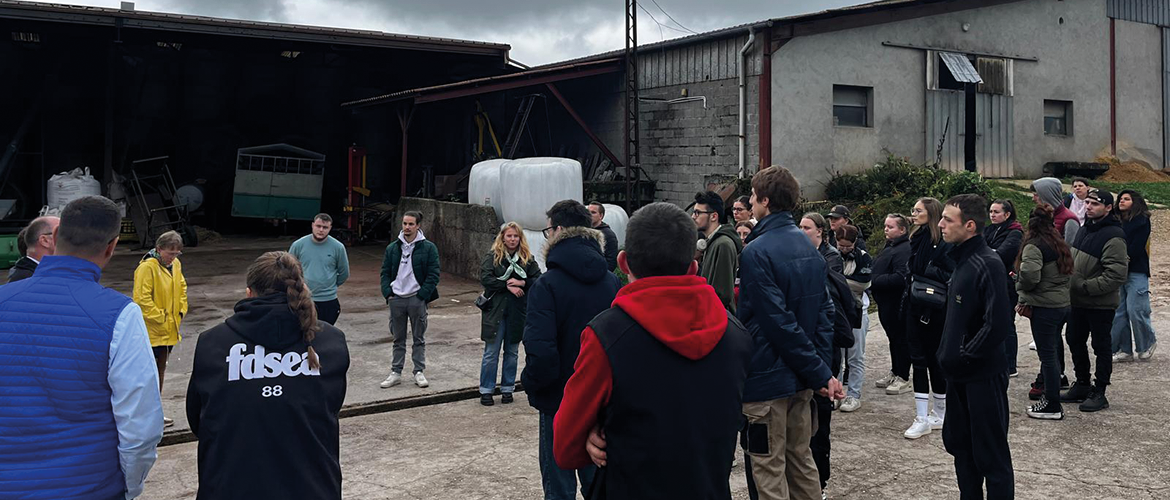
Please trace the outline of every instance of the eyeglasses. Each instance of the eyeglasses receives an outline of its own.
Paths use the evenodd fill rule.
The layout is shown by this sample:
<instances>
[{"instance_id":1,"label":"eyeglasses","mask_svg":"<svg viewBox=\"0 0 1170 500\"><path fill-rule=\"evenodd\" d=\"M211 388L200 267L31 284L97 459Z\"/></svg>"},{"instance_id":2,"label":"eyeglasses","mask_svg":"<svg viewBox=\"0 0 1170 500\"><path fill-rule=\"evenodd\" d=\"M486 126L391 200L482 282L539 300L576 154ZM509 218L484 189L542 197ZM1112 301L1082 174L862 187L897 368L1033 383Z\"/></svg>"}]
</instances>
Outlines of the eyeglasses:
<instances>
[{"instance_id":1,"label":"eyeglasses","mask_svg":"<svg viewBox=\"0 0 1170 500\"><path fill-rule=\"evenodd\" d=\"M733 209L734 212L743 212L748 210L746 208L736 207L733 208Z\"/></svg>"},{"instance_id":2,"label":"eyeglasses","mask_svg":"<svg viewBox=\"0 0 1170 500\"><path fill-rule=\"evenodd\" d=\"M542 234L546 239L550 238L550 233L555 230L555 226L550 226L541 230Z\"/></svg>"},{"instance_id":3,"label":"eyeglasses","mask_svg":"<svg viewBox=\"0 0 1170 500\"><path fill-rule=\"evenodd\" d=\"M692 217L699 217L705 214L710 214L717 213L714 211L704 211L696 209L691 212Z\"/></svg>"},{"instance_id":4,"label":"eyeglasses","mask_svg":"<svg viewBox=\"0 0 1170 500\"><path fill-rule=\"evenodd\" d=\"M918 214L923 213L926 211L923 209L919 209L915 208L911 210L911 214Z\"/></svg>"}]
</instances>

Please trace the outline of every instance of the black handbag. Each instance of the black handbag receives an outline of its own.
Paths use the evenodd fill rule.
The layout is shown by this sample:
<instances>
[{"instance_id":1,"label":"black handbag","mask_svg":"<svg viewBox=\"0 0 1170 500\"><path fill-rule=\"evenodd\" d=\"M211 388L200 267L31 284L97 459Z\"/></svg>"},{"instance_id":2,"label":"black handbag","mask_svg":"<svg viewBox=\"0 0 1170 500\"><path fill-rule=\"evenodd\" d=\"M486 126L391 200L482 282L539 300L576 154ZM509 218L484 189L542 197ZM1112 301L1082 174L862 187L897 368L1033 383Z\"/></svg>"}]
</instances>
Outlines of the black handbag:
<instances>
[{"instance_id":1,"label":"black handbag","mask_svg":"<svg viewBox=\"0 0 1170 500\"><path fill-rule=\"evenodd\" d=\"M485 313L488 309L492 296L486 296L483 292L475 299L475 306Z\"/></svg>"},{"instance_id":2,"label":"black handbag","mask_svg":"<svg viewBox=\"0 0 1170 500\"><path fill-rule=\"evenodd\" d=\"M912 302L916 305L933 309L944 309L946 305L948 290L947 284L943 283L919 276L912 277L909 295Z\"/></svg>"}]
</instances>

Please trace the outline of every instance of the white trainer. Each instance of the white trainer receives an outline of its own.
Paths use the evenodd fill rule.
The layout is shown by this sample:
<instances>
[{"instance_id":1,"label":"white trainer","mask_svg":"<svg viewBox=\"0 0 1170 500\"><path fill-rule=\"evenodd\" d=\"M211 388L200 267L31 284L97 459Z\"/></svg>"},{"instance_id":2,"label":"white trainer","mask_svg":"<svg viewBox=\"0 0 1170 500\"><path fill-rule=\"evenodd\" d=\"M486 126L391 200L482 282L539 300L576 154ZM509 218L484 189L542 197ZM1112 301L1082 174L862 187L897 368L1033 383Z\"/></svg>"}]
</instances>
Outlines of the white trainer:
<instances>
[{"instance_id":1,"label":"white trainer","mask_svg":"<svg viewBox=\"0 0 1170 500\"><path fill-rule=\"evenodd\" d=\"M912 384L906 379L899 377L895 377L894 381L886 387L885 391L887 395L897 395L907 393L913 390Z\"/></svg>"},{"instance_id":2,"label":"white trainer","mask_svg":"<svg viewBox=\"0 0 1170 500\"><path fill-rule=\"evenodd\" d=\"M1157 344L1156 342L1151 344L1147 351L1137 353L1137 359L1144 361L1149 361L1152 357L1156 348Z\"/></svg>"},{"instance_id":3,"label":"white trainer","mask_svg":"<svg viewBox=\"0 0 1170 500\"><path fill-rule=\"evenodd\" d=\"M1119 363L1130 362L1134 360L1134 356L1131 354L1123 352L1118 352L1112 355L1112 363Z\"/></svg>"},{"instance_id":4,"label":"white trainer","mask_svg":"<svg viewBox=\"0 0 1170 500\"><path fill-rule=\"evenodd\" d=\"M163 420L164 424L164 428L173 426L174 424L174 420L168 417L164 417Z\"/></svg>"},{"instance_id":5,"label":"white trainer","mask_svg":"<svg viewBox=\"0 0 1170 500\"><path fill-rule=\"evenodd\" d=\"M928 415L927 420L932 430L941 430L944 425L944 418L937 416L933 411Z\"/></svg>"},{"instance_id":6,"label":"white trainer","mask_svg":"<svg viewBox=\"0 0 1170 500\"><path fill-rule=\"evenodd\" d=\"M1028 344L1028 348L1033 351L1037 351L1037 347L1035 341L1033 341Z\"/></svg>"},{"instance_id":7,"label":"white trainer","mask_svg":"<svg viewBox=\"0 0 1170 500\"><path fill-rule=\"evenodd\" d=\"M887 387L896 379L896 375L891 371L886 375L879 379L875 383L875 387L883 389Z\"/></svg>"},{"instance_id":8,"label":"white trainer","mask_svg":"<svg viewBox=\"0 0 1170 500\"><path fill-rule=\"evenodd\" d=\"M380 383L380 388L388 388L397 385L401 382L401 374L394 372L392 372L384 381Z\"/></svg>"},{"instance_id":9,"label":"white trainer","mask_svg":"<svg viewBox=\"0 0 1170 500\"><path fill-rule=\"evenodd\" d=\"M425 377L422 372L416 372L414 375L414 379L417 386L421 388L425 388L429 386L429 383Z\"/></svg>"},{"instance_id":10,"label":"white trainer","mask_svg":"<svg viewBox=\"0 0 1170 500\"><path fill-rule=\"evenodd\" d=\"M861 406L861 400L850 396L845 398L843 402L841 403L840 410L844 412L852 412L858 410Z\"/></svg>"},{"instance_id":11,"label":"white trainer","mask_svg":"<svg viewBox=\"0 0 1170 500\"><path fill-rule=\"evenodd\" d=\"M916 439L929 434L932 432L932 427L927 418L923 417L916 417L914 422L904 433L904 437L908 439Z\"/></svg>"}]
</instances>

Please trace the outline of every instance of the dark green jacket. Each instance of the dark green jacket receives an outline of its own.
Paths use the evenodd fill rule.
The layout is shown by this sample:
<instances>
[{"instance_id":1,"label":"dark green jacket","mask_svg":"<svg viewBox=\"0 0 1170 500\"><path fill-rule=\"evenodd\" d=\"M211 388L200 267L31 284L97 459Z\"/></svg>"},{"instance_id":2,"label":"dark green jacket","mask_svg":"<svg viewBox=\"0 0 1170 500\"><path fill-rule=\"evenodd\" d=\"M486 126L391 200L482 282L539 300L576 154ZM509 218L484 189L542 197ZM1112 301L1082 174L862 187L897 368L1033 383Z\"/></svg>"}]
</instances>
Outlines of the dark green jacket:
<instances>
[{"instance_id":1,"label":"dark green jacket","mask_svg":"<svg viewBox=\"0 0 1170 500\"><path fill-rule=\"evenodd\" d=\"M494 342L499 329L499 324L506 310L506 331L507 335L506 343L515 344L522 340L527 311L527 293L542 273L533 255L525 267L525 284L523 288L525 296L517 297L507 290L506 282L498 279L507 269L506 263L495 265L493 252L488 251L482 263L480 274L485 296L490 297L488 308L482 312L481 339L486 342ZM510 277L520 279L514 275Z\"/></svg>"},{"instance_id":2,"label":"dark green jacket","mask_svg":"<svg viewBox=\"0 0 1170 500\"><path fill-rule=\"evenodd\" d=\"M440 297L437 288L440 278L440 265L439 254L436 246L428 240L424 239L416 243L411 262L415 278L419 282L420 286L417 296L426 303L430 303ZM386 247L381 273L381 291L384 298L388 300L392 295L392 283L396 280L402 253L402 239L397 239Z\"/></svg>"},{"instance_id":3,"label":"dark green jacket","mask_svg":"<svg viewBox=\"0 0 1170 500\"><path fill-rule=\"evenodd\" d=\"M1072 254L1074 261L1074 271L1070 283L1070 301L1073 308L1115 310L1121 301L1119 291L1128 279L1128 259L1127 244L1121 224L1114 216L1110 215L1095 221L1090 220L1078 231L1072 247Z\"/></svg>"},{"instance_id":4,"label":"dark green jacket","mask_svg":"<svg viewBox=\"0 0 1170 500\"><path fill-rule=\"evenodd\" d=\"M734 229L729 225L723 225L708 239L707 247L703 252L702 260L699 267L698 275L706 279L713 288L725 308L732 313L736 313L735 294L734 289L738 266L739 255L743 247L742 242Z\"/></svg>"},{"instance_id":5,"label":"dark green jacket","mask_svg":"<svg viewBox=\"0 0 1170 500\"><path fill-rule=\"evenodd\" d=\"M1027 243L1023 248L1015 286L1019 296L1017 303L1034 307L1051 308L1062 308L1070 306L1069 284L1071 275L1060 274L1055 250L1047 247L1041 240Z\"/></svg>"}]
</instances>

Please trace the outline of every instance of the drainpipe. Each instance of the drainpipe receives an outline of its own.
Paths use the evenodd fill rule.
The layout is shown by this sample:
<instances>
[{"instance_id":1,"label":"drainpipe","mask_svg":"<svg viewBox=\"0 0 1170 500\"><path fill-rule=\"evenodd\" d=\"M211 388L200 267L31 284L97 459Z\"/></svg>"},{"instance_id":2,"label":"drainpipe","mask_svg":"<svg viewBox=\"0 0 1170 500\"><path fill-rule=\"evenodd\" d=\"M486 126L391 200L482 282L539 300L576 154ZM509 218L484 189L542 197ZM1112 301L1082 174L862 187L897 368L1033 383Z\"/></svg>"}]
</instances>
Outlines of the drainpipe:
<instances>
[{"instance_id":1,"label":"drainpipe","mask_svg":"<svg viewBox=\"0 0 1170 500\"><path fill-rule=\"evenodd\" d=\"M739 155L738 164L738 178L743 179L746 175L746 61L747 53L751 48L755 38L756 32L755 28L749 29L749 38L739 52L740 57L738 77L739 105L738 150Z\"/></svg>"}]
</instances>

